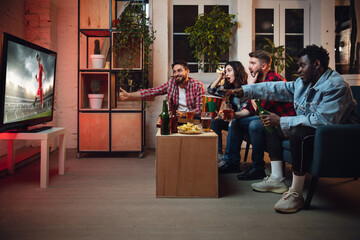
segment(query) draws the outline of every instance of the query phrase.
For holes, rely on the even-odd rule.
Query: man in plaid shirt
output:
[[[180,118],[185,115],[186,110],[195,110],[195,114],[200,114],[202,110],[203,94],[204,96],[205,90],[203,84],[199,81],[188,76],[189,72],[190,72],[188,64],[184,61],[177,60],[172,64],[173,74],[173,78],[172,78],[164,84],[158,87],[140,90],[136,92],[129,93],[124,90],[120,88],[121,91],[119,96],[120,100],[131,100],[143,98],[150,98],[155,96],[168,94],[168,101],[177,107],[177,114]]]
[[[266,142],[266,131],[258,116],[258,111],[254,100],[248,100],[247,105],[240,111],[236,113],[235,118],[231,122],[228,133],[226,149],[224,158],[219,163],[219,173],[235,172],[239,171],[241,143],[243,139],[243,135],[247,133],[249,134],[252,146],[252,162],[253,166],[247,170],[241,173],[236,177],[240,180],[250,180],[261,179],[265,177],[265,163],[263,159]],[[270,69],[271,63],[271,58],[270,54],[261,50],[250,53],[249,70],[250,74],[248,78],[248,84],[252,84],[260,82],[286,81],[284,78]],[[292,103],[272,101],[266,101],[264,100],[260,102],[263,108],[270,112],[274,113],[279,116],[292,116],[296,115],[294,108]]]

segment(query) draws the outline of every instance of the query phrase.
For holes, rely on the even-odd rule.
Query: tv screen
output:
[[[54,95],[56,66],[56,52],[50,50],[24,40],[6,33],[4,33],[3,44],[1,78],[1,90],[0,111],[1,122],[0,123],[0,131],[5,131],[11,129],[24,129],[30,126],[40,124],[45,122],[52,121],[53,117]]]

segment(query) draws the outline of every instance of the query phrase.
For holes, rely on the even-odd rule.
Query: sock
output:
[[[284,178],[283,171],[283,162],[278,160],[271,160],[271,174],[275,179],[280,180]]]
[[[291,188],[292,188],[296,191],[301,195],[303,194],[303,188],[305,180],[305,175],[300,176],[293,173],[293,178]]]

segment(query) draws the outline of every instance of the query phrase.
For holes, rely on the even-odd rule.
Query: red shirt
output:
[[[195,109],[196,114],[200,114],[202,110],[203,96],[205,94],[205,90],[203,84],[199,81],[190,77],[185,87],[186,97],[186,104],[189,109]],[[175,79],[171,78],[168,82],[158,87],[140,90],[141,96],[144,98],[149,98],[160,95],[168,94],[168,99],[172,99],[171,100],[175,106],[179,104],[179,94],[178,85]]]
[[[42,87],[42,81],[43,69],[43,65],[41,64],[39,64],[39,73],[38,75],[39,89],[43,88]]]
[[[274,113],[281,117],[284,116],[294,116],[297,114],[296,113],[293,107],[293,103],[287,102],[270,101],[262,100],[260,104],[264,107],[263,108],[270,112]],[[286,83],[286,80],[274,71],[270,70],[267,74],[265,78],[264,82],[281,81],[285,81]],[[247,100],[247,105],[242,109],[246,109],[253,115],[257,115],[251,103],[251,100]]]

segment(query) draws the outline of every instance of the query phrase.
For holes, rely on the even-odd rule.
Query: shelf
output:
[[[96,111],[103,110],[109,110],[109,73],[103,72],[80,72],[79,81],[80,79],[79,96],[79,110],[92,110]],[[98,80],[100,84],[100,89],[99,93],[104,95],[104,97],[101,109],[90,109],[90,105],[88,96],[91,92],[91,82],[94,80]]]
[[[137,152],[142,154],[144,150],[145,140],[145,120],[144,103],[142,100],[134,101],[117,101],[118,90],[120,86],[119,73],[124,72],[123,64],[133,52],[138,52],[135,63],[131,68],[130,74],[121,82],[121,87],[130,92],[135,91],[142,87],[143,79],[143,52],[141,39],[132,47],[130,51],[120,51],[116,57],[112,51],[114,44],[121,33],[112,27],[112,21],[118,17],[114,16],[122,12],[127,1],[111,0],[79,0],[78,33],[78,110],[78,153],[113,152]],[[98,80],[100,85],[100,93],[105,95],[100,109],[91,109],[88,96],[91,91],[91,81]],[[95,40],[99,40],[100,46],[100,54],[105,56],[105,64],[101,65],[102,68],[94,68],[90,57],[94,52]],[[138,3],[145,3],[143,0]]]
[[[111,54],[112,65],[112,69],[115,70],[122,70],[124,65],[127,65],[127,62],[132,53],[128,50],[124,50],[124,49],[117,51],[115,47],[117,42],[118,42],[121,37],[121,33],[119,32],[112,32],[112,42],[114,46],[114,49]],[[132,47],[131,45],[132,52],[136,52],[139,53],[135,56],[135,60],[134,62],[129,68],[133,70],[141,70],[142,68],[142,50],[141,52],[142,47],[142,43],[141,39],[139,39],[134,42],[136,42]],[[131,44],[130,42],[129,40],[129,44]]]

